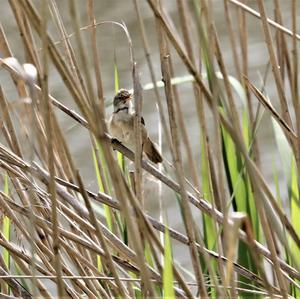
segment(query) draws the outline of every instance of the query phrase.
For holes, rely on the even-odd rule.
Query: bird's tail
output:
[[[148,137],[146,142],[144,144],[143,149],[145,153],[150,160],[155,163],[160,163],[164,160],[163,159],[155,144],[153,143],[149,137]]]

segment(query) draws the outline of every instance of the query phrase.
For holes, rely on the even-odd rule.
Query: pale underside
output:
[[[119,112],[120,113],[113,114],[109,122],[109,131],[112,136],[113,137],[117,139],[121,142],[128,145],[132,146],[135,144],[134,125],[134,117],[132,114]],[[143,142],[148,138],[147,133],[145,128],[142,124],[141,129],[142,127],[142,138]]]

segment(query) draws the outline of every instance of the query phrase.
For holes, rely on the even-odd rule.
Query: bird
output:
[[[113,102],[113,106],[114,110],[109,120],[108,125],[108,130],[112,137],[116,139],[125,145],[131,146],[135,146],[134,120],[135,115],[132,108],[132,103],[133,95],[126,89],[121,89],[115,94]],[[150,161],[156,164],[162,162],[163,158],[158,150],[156,145],[150,138],[143,118],[141,118],[141,127],[142,149]]]

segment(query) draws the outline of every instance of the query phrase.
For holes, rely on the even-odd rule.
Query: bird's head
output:
[[[132,95],[128,90],[124,89],[120,89],[115,96],[114,99],[113,103],[114,107],[114,111],[115,113],[120,111],[122,110],[126,110],[127,108],[127,112],[131,107],[131,103]]]

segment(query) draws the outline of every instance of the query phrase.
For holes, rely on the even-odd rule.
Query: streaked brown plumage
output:
[[[132,146],[135,144],[134,125],[134,115],[132,111],[132,94],[128,90],[124,89],[120,89],[118,93],[115,95],[113,104],[114,106],[114,111],[109,121],[109,131],[112,136],[120,141],[126,145]],[[145,127],[143,119],[142,120],[142,124],[143,124],[141,133],[142,139],[142,146],[143,150],[147,156],[152,162],[157,163],[161,163],[163,159],[161,155],[157,149],[155,144],[151,140],[148,135],[147,129]]]

